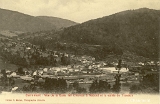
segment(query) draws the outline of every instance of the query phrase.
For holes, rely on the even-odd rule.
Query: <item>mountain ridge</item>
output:
[[[56,28],[60,29],[58,28],[64,28],[72,26],[79,24],[73,21],[61,18],[50,16],[35,16],[37,17],[48,22],[54,24],[52,25],[56,25]]]
[[[158,57],[159,51],[159,45],[160,25],[159,27],[160,21],[160,10],[156,10],[145,8],[140,8],[142,9],[130,10],[124,11],[107,16],[100,18],[88,21],[81,24],[64,29],[61,33],[61,38],[65,41],[69,41],[77,43],[81,43],[101,45],[106,45],[106,48],[111,51],[114,49],[118,49],[130,51],[146,57]]]
[[[1,9],[0,7],[0,15],[1,13],[0,18],[1,18],[0,25],[0,31],[7,31],[5,30],[14,31],[29,32],[45,31],[51,30],[55,30],[56,29],[56,25],[52,23],[46,21],[35,16],[33,16],[26,14],[15,11],[5,9]],[[61,19],[64,21],[66,20]],[[65,21],[70,21],[68,20],[67,20]],[[60,17],[59,19],[61,20]]]

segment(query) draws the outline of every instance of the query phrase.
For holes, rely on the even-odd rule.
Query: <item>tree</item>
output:
[[[79,85],[78,81],[75,81],[73,84],[73,88],[76,89],[78,89]]]
[[[24,72],[22,67],[19,67],[18,69],[18,73],[24,75],[26,73]]]
[[[122,65],[121,67],[122,60],[120,59],[119,61],[116,69],[118,70],[118,74],[116,74],[115,78],[116,80],[114,85],[113,86],[112,90],[115,92],[119,92],[120,91],[120,87],[121,85],[120,80],[121,74],[119,74],[119,70],[120,72]]]
[[[120,90],[121,82],[120,84],[120,79],[121,75],[120,74],[116,74],[115,78],[116,80],[114,85],[113,86],[112,91],[117,92],[121,91]]]
[[[6,70],[4,69],[5,70],[1,70],[1,74],[2,73],[4,78],[7,78]]]
[[[77,93],[86,93],[86,89],[85,88],[81,88],[79,85],[78,81],[75,81],[73,84],[73,86]]]
[[[110,86],[111,88],[110,84],[107,83],[109,82],[100,80],[99,83],[99,92],[109,92],[110,90]]]
[[[6,85],[7,83],[7,76],[5,68],[4,70],[1,70],[1,72],[3,75],[2,79],[1,77],[2,85]]]
[[[99,80],[99,82],[96,80],[94,81],[93,82],[91,85],[90,89],[89,89],[91,93],[96,93],[103,92],[107,92],[111,91],[111,88],[109,87],[111,87],[109,83],[106,81]]]
[[[141,89],[139,85],[132,85],[130,88],[130,92],[132,93],[136,93],[140,91],[141,91]]]
[[[87,92],[85,88],[78,87],[77,92],[78,93],[86,93]]]
[[[95,79],[91,85],[90,90],[89,88],[90,92],[94,93],[98,92],[98,85],[99,87],[97,80],[96,81]]]

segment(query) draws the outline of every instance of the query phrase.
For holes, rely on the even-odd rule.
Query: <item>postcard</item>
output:
[[[0,0],[0,100],[0,104],[81,104],[159,104],[159,74],[160,60],[159,55],[160,17],[160,0],[86,0]]]

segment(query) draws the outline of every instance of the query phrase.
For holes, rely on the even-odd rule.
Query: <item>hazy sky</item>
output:
[[[155,9],[160,10],[160,0],[0,0],[0,8],[12,10],[21,12],[27,14],[35,16],[39,16],[41,15],[58,17],[75,21],[80,23],[88,20],[97,18],[105,16],[118,12],[131,9],[136,9],[146,7],[151,9]]]

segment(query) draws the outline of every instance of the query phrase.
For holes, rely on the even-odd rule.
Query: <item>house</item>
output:
[[[8,70],[7,69],[6,74],[11,74],[11,72],[12,71]]]
[[[90,65],[89,64],[88,69],[92,69],[92,66]]]
[[[68,68],[69,73],[70,72],[73,72],[75,70],[72,68]]]
[[[74,71],[77,72],[80,70],[77,68],[75,68]]]
[[[32,48],[28,47],[25,49],[29,50]]]
[[[105,71],[110,72],[113,70],[115,70],[115,67],[102,67],[98,69]]]
[[[67,67],[61,67],[61,71],[64,71],[68,69]]]
[[[144,65],[145,64],[141,62],[137,63],[140,65]]]
[[[20,76],[20,78],[26,81],[30,81],[34,79],[34,78],[27,76]]]
[[[84,74],[87,74],[88,72],[88,70],[86,69],[84,69],[80,71]]]
[[[60,71],[61,71],[61,68],[57,67],[52,67],[51,69],[57,71],[55,72]]]
[[[55,70],[50,69],[50,71],[49,69],[46,73],[49,75],[54,75],[55,74]]]
[[[81,61],[84,65],[87,61],[86,59],[82,59]]]
[[[48,71],[48,68],[44,68],[43,71],[46,72]]]
[[[24,71],[25,73],[25,75],[29,75],[30,73],[28,71]]]
[[[33,76],[35,76],[39,75],[37,70],[33,72]]]
[[[129,71],[129,70],[125,68],[121,68],[119,71],[119,73],[124,73]],[[118,73],[118,70],[111,70],[111,73]]]
[[[12,72],[10,75],[10,77],[18,77],[16,78],[20,77],[19,74],[18,76],[16,72]]]
[[[42,75],[43,74],[43,70],[36,70],[38,71],[38,75]]]
[[[33,72],[34,71],[30,70],[26,72],[30,73],[29,74],[29,76],[32,76]]]
[[[157,65],[160,66],[160,61],[159,62],[158,60]]]
[[[17,90],[19,88],[17,87],[13,87],[11,90],[11,92],[13,92]]]

